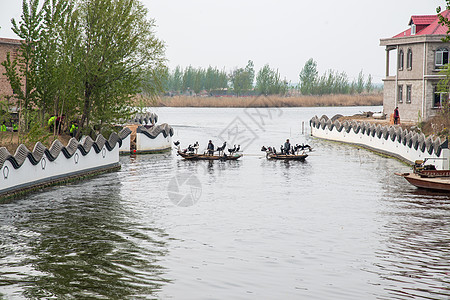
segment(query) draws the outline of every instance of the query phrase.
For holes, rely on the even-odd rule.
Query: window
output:
[[[435,66],[437,67],[441,67],[449,63],[449,50],[446,48],[440,48],[436,50],[435,57]]]
[[[447,93],[439,92],[437,86],[434,86],[434,95],[433,108],[441,108],[443,103],[448,95]]]
[[[416,26],[417,25],[413,24],[411,26],[411,35],[415,35],[416,33]]]
[[[400,50],[398,56],[398,68],[399,70],[403,70],[404,64],[404,54],[403,50]]]
[[[403,103],[403,87],[404,86],[400,85],[398,87],[398,103]]]
[[[408,49],[407,54],[407,69],[410,69],[408,70],[412,69],[412,50],[410,49]]]
[[[412,85],[411,87],[411,85],[407,85],[406,96],[406,103],[411,103]]]

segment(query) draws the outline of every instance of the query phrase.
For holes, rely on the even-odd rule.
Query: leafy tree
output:
[[[367,92],[367,93],[371,93],[373,90],[374,89],[372,81],[372,76],[369,74],[367,79],[365,87]]]
[[[244,68],[239,68],[234,70],[230,76],[230,78],[234,92],[237,96],[241,96],[243,92],[247,92],[252,90],[253,88],[254,77],[255,75],[254,70],[254,66],[253,62],[249,59],[247,66]]]
[[[35,87],[36,75],[35,52],[34,50],[39,39],[40,33],[42,29],[41,25],[42,19],[42,10],[39,10],[39,0],[23,0],[22,5],[23,9],[21,19],[18,24],[15,19],[11,19],[12,25],[12,30],[22,41],[21,45],[16,58],[12,60],[8,52],[6,60],[2,64],[6,70],[5,75],[7,76],[15,97],[18,99],[20,118],[19,130],[28,129],[28,112],[35,103],[36,97]]]
[[[287,91],[287,86],[288,84],[286,80],[282,81],[280,78],[280,75],[276,69],[276,71],[271,69],[267,63],[263,68],[261,68],[257,75],[256,80],[256,89],[259,94],[269,95],[274,94],[285,94]]]
[[[450,64],[446,64],[440,73],[446,77],[441,80],[438,85],[438,91],[445,94],[447,96],[441,98],[442,101],[440,114],[444,117],[445,120],[450,120],[450,102],[448,97],[450,89]],[[441,40],[444,42],[450,42],[450,20],[446,17],[441,14],[441,8],[440,6],[436,9],[439,17],[439,23],[443,26],[447,27],[446,36]],[[450,9],[450,0],[446,0],[446,5],[445,7],[447,10]]]
[[[303,95],[309,95],[313,93],[314,87],[316,83],[318,78],[317,64],[311,57],[305,64],[299,75],[300,79],[300,90]]]
[[[76,106],[78,101],[77,89],[79,85],[79,81],[74,75],[76,71],[76,67],[73,63],[73,32],[75,32],[72,15],[74,12],[74,3],[71,1],[59,0],[44,1],[42,9],[43,14],[42,25],[39,42],[35,46],[36,81],[37,105],[40,109],[40,117],[42,125],[46,124],[46,113],[57,115],[65,114],[69,119],[77,114]],[[58,128],[55,127],[54,134]]]
[[[173,72],[171,80],[172,80],[171,89],[172,91],[179,92],[182,90],[183,78],[183,71],[181,67],[177,66]]]
[[[129,113],[129,108],[132,101],[132,96],[139,92],[143,75],[145,71],[162,69],[164,62],[164,44],[156,38],[153,31],[154,21],[147,19],[147,11],[138,0],[80,0],[80,5],[78,9],[79,33],[78,39],[79,43],[74,46],[78,60],[75,65],[79,66],[78,75],[82,79],[83,87],[82,93],[83,97],[81,112],[81,126],[89,126],[92,116],[97,124],[115,120]],[[158,85],[159,90],[163,89]]]
[[[365,84],[364,77],[362,69],[358,75],[358,76],[356,84],[356,91],[357,93],[361,93],[363,92],[365,87]]]
[[[21,113],[25,114],[23,123],[27,125],[27,112],[33,107],[39,108],[42,120],[46,111],[56,114],[67,113],[71,116],[81,115],[80,127],[88,127],[92,124],[105,124],[127,116],[130,112],[133,98],[145,85],[145,77],[150,76],[148,93],[155,94],[162,90],[164,67],[164,45],[153,34],[154,21],[147,18],[147,11],[138,0],[45,0],[39,11],[39,0],[23,0],[23,12],[19,23],[12,19],[13,30],[23,41],[16,60],[8,56],[3,65],[15,96],[19,101]]]

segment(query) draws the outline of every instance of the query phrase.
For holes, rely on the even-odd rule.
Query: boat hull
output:
[[[442,191],[450,192],[450,177],[445,176],[437,177],[423,177],[417,174],[411,173],[394,173],[397,175],[403,177],[411,184],[419,188],[427,189],[431,190]]]
[[[308,156],[307,154],[295,155],[284,155],[268,154],[267,157],[268,159],[281,160],[295,160],[304,161]]]
[[[179,151],[178,154],[182,157],[187,160],[236,160],[243,156],[242,154],[224,155],[220,156],[216,155],[194,154],[195,153],[184,153]]]

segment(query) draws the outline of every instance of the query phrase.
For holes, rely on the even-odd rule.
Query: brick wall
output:
[[[20,41],[19,40],[9,39],[0,38],[0,63],[1,63],[6,60],[7,53],[10,52],[11,57],[12,57],[17,54],[17,51],[20,45]],[[12,95],[12,91],[6,76],[2,74],[6,71],[4,67],[0,65],[0,100],[2,100],[3,99],[5,95]]]

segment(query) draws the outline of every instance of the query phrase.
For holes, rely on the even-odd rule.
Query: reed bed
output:
[[[377,106],[383,104],[383,98],[382,94],[370,94],[368,95],[337,95],[315,96],[302,96],[292,97],[270,96],[233,97],[192,97],[186,96],[164,97],[157,99],[155,105],[161,107],[309,107],[332,106]]]

